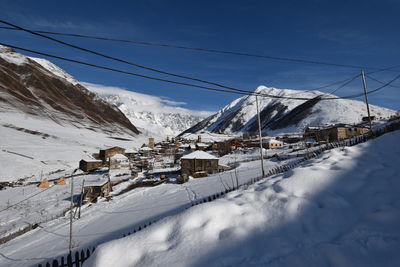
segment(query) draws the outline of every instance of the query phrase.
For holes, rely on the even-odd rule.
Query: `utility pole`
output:
[[[361,72],[363,87],[365,97],[365,101],[366,103],[368,116],[369,126],[371,132],[372,134],[372,124],[371,119],[369,106],[367,93],[365,77],[363,69]]]
[[[257,116],[258,120],[259,136],[260,147],[261,163],[262,177],[265,177],[265,174],[263,160],[263,154],[262,137],[261,126],[260,115],[258,101],[258,97],[256,94],[255,98],[256,97]]]
[[[69,252],[71,255],[72,247],[72,229],[73,215],[72,211],[73,207],[73,176],[71,176],[71,196],[70,213],[70,223],[69,240]]]
[[[84,185],[85,180],[83,179],[81,192],[80,199],[79,207],[78,218],[80,218],[81,212],[81,208],[83,201]]]

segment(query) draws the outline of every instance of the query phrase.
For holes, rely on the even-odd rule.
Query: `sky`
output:
[[[0,0],[0,18],[28,29],[83,34],[139,41],[155,42],[273,56],[364,66],[366,73],[373,70],[367,68],[381,68],[399,65],[400,51],[399,18],[400,0],[364,1],[329,1],[325,0],[303,1],[164,1],[160,0],[130,1],[56,1]],[[220,83],[240,89],[253,91],[259,85],[281,88],[308,90],[352,77],[360,73],[361,69],[327,66],[202,52],[163,47],[154,47],[124,43],[57,36],[61,40],[106,54],[157,69]],[[157,96],[184,103],[183,107],[198,110],[216,111],[236,99],[240,95],[215,92],[164,83],[88,67],[55,59],[49,59],[80,81],[124,88],[133,91]],[[62,56],[86,62],[157,77],[187,82],[191,81],[170,77],[93,55],[46,40],[28,33],[0,29],[0,40],[5,43]],[[400,88],[388,87],[369,96],[370,103],[394,109],[400,110]],[[343,96],[362,93],[361,79],[357,78],[347,86],[337,91],[336,95]],[[377,79],[386,82],[400,74],[400,67],[389,71],[370,74]],[[379,87],[379,83],[367,78],[367,86],[369,90]],[[321,90],[327,92],[334,90],[337,86]],[[400,79],[392,84],[400,86]],[[33,56],[37,55],[21,52]]]

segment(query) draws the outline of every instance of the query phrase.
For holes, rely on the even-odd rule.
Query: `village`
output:
[[[183,184],[192,179],[203,178],[213,174],[234,169],[240,160],[226,160],[232,156],[240,154],[243,162],[243,155],[252,154],[251,160],[260,159],[260,148],[262,144],[265,158],[287,159],[290,153],[294,154],[299,157],[311,153],[313,147],[317,147],[328,143],[347,139],[368,133],[369,129],[364,120],[363,124],[355,125],[338,124],[322,127],[323,126],[306,127],[303,134],[284,134],[276,136],[262,136],[260,141],[260,137],[255,134],[245,134],[241,136],[217,142],[203,141],[201,134],[194,140],[178,137],[167,138],[158,142],[153,138],[148,138],[148,143],[139,148],[124,148],[116,146],[102,149],[97,153],[92,153],[92,158],[79,160],[79,166],[78,175],[85,175],[81,188],[79,199],[75,205],[80,206],[84,204],[97,202],[99,198],[112,201],[112,196],[122,194],[140,187],[152,187],[167,183]],[[47,188],[52,184],[45,178],[40,181],[39,188]],[[115,192],[114,188],[120,184],[129,181],[129,185]],[[66,185],[65,179],[62,177],[55,181],[55,185]]]
[[[400,266],[400,174],[400,104],[399,25],[400,1],[177,1],[97,1],[95,5],[88,1],[31,1],[3,0],[0,11],[0,224],[0,266],[72,267],[145,266],[199,267],[204,266],[323,266]]]

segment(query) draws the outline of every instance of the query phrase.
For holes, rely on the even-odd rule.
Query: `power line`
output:
[[[392,83],[400,78],[400,75],[397,75],[396,77],[389,81],[385,83],[380,87],[377,88],[373,90],[368,91],[367,95],[368,94],[373,93],[379,91],[384,88],[388,86],[391,86]]]
[[[163,43],[140,41],[113,38],[80,34],[70,33],[64,33],[48,31],[31,30],[31,33],[46,34],[90,39],[119,42],[136,44],[140,45],[160,47],[164,47],[180,49],[196,51],[214,53],[232,55],[249,57],[269,59],[281,61],[322,65],[337,67],[353,68],[362,69],[373,69],[379,71],[385,70],[386,71],[394,71],[393,68],[400,67],[400,65],[395,66],[385,69],[347,64],[335,63],[312,60],[303,59],[286,57],[282,57],[240,52],[195,47]],[[15,25],[8,23],[3,22],[5,21],[0,21],[8,25],[12,25],[13,27],[0,26],[0,29],[13,30],[24,31],[26,30],[19,27],[15,28]]]
[[[257,95],[265,97],[276,98],[287,98],[297,100],[311,100],[308,98],[295,98],[280,96],[256,93],[249,91],[244,90],[236,89],[236,91],[215,88],[198,85],[192,84],[160,78],[150,76],[117,69],[89,63],[67,58],[46,53],[20,47],[4,43],[0,43],[0,45],[7,46],[16,49],[41,55],[58,59],[97,68],[111,71],[125,74],[144,78],[169,83],[198,88],[208,90],[222,92],[237,94],[244,95]]]
[[[111,71],[125,74],[144,78],[169,83],[198,88],[213,91],[229,93],[244,95],[255,95],[263,97],[272,98],[286,99],[299,100],[310,100],[315,98],[308,98],[298,97],[300,98],[273,95],[261,93],[257,93],[245,90],[236,89],[237,91],[228,90],[209,87],[176,81],[159,78],[140,74],[122,70],[89,63],[67,58],[46,53],[24,48],[0,42],[0,45],[6,46],[28,52],[58,59],[66,61],[84,65],[92,67]],[[347,98],[354,98],[360,96],[364,94],[358,94],[356,95],[345,96],[339,97],[333,97],[319,98],[319,100],[331,100]],[[378,88],[379,90],[387,86],[391,83],[400,78],[400,74],[397,77],[387,84]],[[367,92],[367,94],[377,91],[376,88],[375,90]]]
[[[319,91],[319,90],[331,87],[335,85],[345,83],[349,81],[351,82],[352,81],[359,76],[360,76],[360,74],[356,74],[358,75],[351,77],[347,79],[342,80],[334,82],[330,84],[316,88],[303,91],[301,91],[297,93],[290,94],[287,96],[293,96],[310,92],[315,91]],[[332,92],[329,93],[332,94]],[[337,88],[336,90],[338,90]]]
[[[117,69],[89,63],[67,58],[46,53],[20,47],[4,43],[0,43],[2,45],[28,52],[50,57],[62,60],[80,64],[89,66],[97,68],[111,71],[125,74],[144,78],[164,82],[198,88],[214,91],[231,93],[243,95],[257,95],[266,97],[277,98],[287,98],[282,96],[277,96],[265,94],[256,93],[249,91],[244,90],[236,89],[237,91],[228,90],[209,87],[176,81],[159,78],[150,76]],[[304,100],[310,100],[307,98],[291,98],[289,99]]]
[[[367,74],[365,74],[366,77],[376,82],[383,84],[385,84],[385,82],[383,82]],[[400,88],[400,86],[393,85],[389,85],[390,87],[399,88]]]
[[[21,30],[32,34],[61,44],[70,47],[89,53],[109,59],[127,64],[133,66],[151,71],[180,78],[191,80],[216,86],[227,89],[238,91],[238,89],[220,84],[215,82],[212,82],[196,78],[178,74],[173,73],[157,69],[132,62],[122,59],[111,56],[98,52],[88,49],[72,44],[56,39],[52,37],[48,36],[32,31],[2,20],[0,20],[0,23],[6,24]]]
[[[135,63],[130,62],[125,60],[106,55],[95,51],[84,48],[71,44],[65,42],[36,32],[32,31],[2,20],[0,22],[11,26],[23,31],[54,41],[61,44],[81,50],[90,53],[110,59],[125,63],[131,65],[148,70],[163,74],[170,75],[176,77],[182,78],[213,85],[223,88],[239,92],[251,93],[254,94],[254,92],[246,90],[239,89],[221,84],[200,79],[182,75],[168,72],[148,67]],[[281,96],[273,96],[276,98],[283,98],[283,99],[287,98],[301,100],[308,100],[304,98],[293,98],[289,95],[290,96],[279,97]],[[388,70],[397,67],[396,66],[374,71],[372,73]],[[322,88],[331,86],[331,85],[320,87]],[[313,89],[306,92],[315,90],[319,89]],[[142,75],[143,78],[147,75]],[[166,78],[162,80],[167,81]],[[338,81],[334,84],[339,83]],[[300,94],[297,93],[293,95]],[[266,95],[271,97],[271,95]],[[351,78],[350,80],[355,79]],[[205,89],[205,87],[202,88]]]
[[[361,75],[359,74],[357,75],[348,81],[344,83],[337,88],[330,92],[329,94],[333,94],[339,90],[343,88],[349,84]]]
[[[0,210],[0,212],[2,212],[8,210],[8,209],[17,205],[23,202],[32,198],[41,193],[42,193],[47,190],[51,188],[52,187],[47,187],[49,188],[46,188],[26,198],[18,202],[11,205],[4,209]]]

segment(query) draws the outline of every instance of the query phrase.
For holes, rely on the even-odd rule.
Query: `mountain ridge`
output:
[[[324,97],[335,97],[334,95],[317,91],[305,91],[286,89],[280,89],[263,86],[258,86],[254,92],[263,94],[274,95],[283,97],[290,96],[296,96],[296,98],[305,98],[309,100],[301,100],[281,98],[277,98],[259,97],[261,127],[263,132],[267,134],[276,134],[294,132],[301,132],[306,127],[312,125],[324,125],[338,123],[345,123],[352,124],[361,122],[362,117],[366,115],[366,108],[364,103],[360,101],[344,99],[326,100],[320,100]],[[220,110],[180,134],[181,135],[188,133],[198,133],[204,131],[215,133],[224,133],[233,134],[254,133],[258,131],[257,115],[255,101],[256,96],[243,96],[233,101]],[[378,117],[388,117],[395,114],[396,111],[374,105],[370,105],[371,115]]]
[[[118,107],[132,123],[138,127],[144,134],[158,138],[164,138],[167,136],[176,136],[181,132],[191,127],[212,113],[205,111],[196,111],[181,107],[187,103],[173,101],[165,98],[151,95],[134,92],[123,88],[82,82],[84,86],[101,97],[106,101]]]
[[[0,46],[0,108],[7,112],[11,109],[33,116],[49,118],[60,123],[66,123],[83,127],[89,127],[107,131],[123,131],[132,135],[136,135],[140,133],[135,126],[131,123],[119,109],[103,100],[80,84],[70,75],[52,63],[44,59],[32,58],[18,53],[8,47]]]

